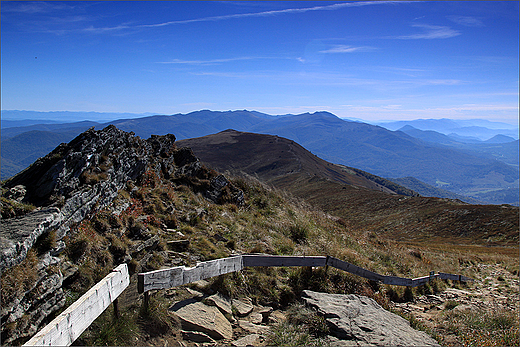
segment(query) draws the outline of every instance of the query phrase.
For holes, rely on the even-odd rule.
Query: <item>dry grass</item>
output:
[[[482,310],[462,312],[452,312],[447,313],[446,318],[447,324],[446,329],[460,337],[461,342],[465,346],[516,346],[520,340],[519,327],[519,312],[502,309],[492,311]]]
[[[31,249],[27,254],[26,258],[19,264],[11,268],[4,271],[1,278],[1,306],[5,307],[12,303],[15,298],[34,287],[38,278],[37,265],[38,260],[36,251]]]
[[[33,204],[22,203],[14,200],[8,199],[3,196],[0,197],[1,215],[3,219],[16,217],[17,216],[21,216],[26,214],[32,211],[36,208]],[[4,189],[2,189],[2,195],[6,194]]]
[[[135,271],[156,269],[169,262],[168,255],[164,250],[164,242],[179,239],[179,231],[190,243],[181,264],[194,266],[195,262],[229,256],[232,251],[288,255],[329,255],[382,274],[409,277],[426,276],[431,270],[470,276],[476,275],[476,263],[503,264],[511,273],[518,272],[517,253],[506,247],[486,247],[468,244],[462,245],[441,243],[442,239],[428,238],[403,241],[393,240],[374,224],[361,226],[345,218],[341,219],[314,209],[304,202],[251,179],[238,179],[231,181],[245,192],[246,202],[242,205],[226,204],[214,204],[179,182],[162,181],[151,175],[137,187],[131,184],[120,192],[113,206],[121,206],[121,212],[116,216],[107,210],[98,212],[75,227],[67,239],[67,257],[79,266],[79,276],[65,289],[81,292],[86,290],[126,256],[132,254],[130,264]],[[409,301],[423,294],[431,294],[442,290],[447,283],[439,281],[415,289],[378,285],[359,277],[335,269],[263,268],[249,268],[236,273],[218,277],[210,280],[210,286],[232,297],[250,296],[257,304],[287,307],[296,302],[302,290],[310,289],[334,293],[355,293],[372,297],[385,308],[390,308],[390,301]],[[131,343],[135,333],[142,337],[146,329],[135,308],[125,313],[130,327],[111,326],[108,320],[89,329],[87,342],[99,344]],[[303,329],[283,323],[270,341],[284,343],[291,340],[306,344],[321,343],[309,327]],[[134,254],[130,251],[135,244],[156,235],[160,237],[162,244],[156,249]],[[472,331],[470,322],[454,316],[452,320],[462,340],[466,331]],[[168,331],[174,328],[170,319],[164,316],[155,320]],[[504,330],[504,338],[515,335],[514,326]],[[126,337],[121,340],[111,338],[119,332]],[[148,252],[152,255],[146,263],[141,263]],[[166,232],[166,228],[175,228],[176,232]],[[10,282],[25,283],[14,279]],[[450,242],[456,239],[446,238]]]
[[[280,322],[272,328],[267,340],[267,345],[284,346],[320,346],[327,343],[322,338],[329,333],[329,329],[324,318],[320,316],[313,310],[306,307],[301,304],[292,304],[286,312],[286,321]]]

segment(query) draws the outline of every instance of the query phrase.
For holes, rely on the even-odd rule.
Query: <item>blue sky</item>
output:
[[[357,2],[224,2],[137,1],[33,2],[1,1],[1,101],[3,110],[128,112],[165,114],[184,113],[201,109],[222,110],[248,109],[273,114],[299,113],[327,110],[341,117],[359,118],[370,121],[390,119],[445,118],[463,119],[480,118],[518,123],[519,73],[519,1]]]

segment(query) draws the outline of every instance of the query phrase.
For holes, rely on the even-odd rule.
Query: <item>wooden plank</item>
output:
[[[182,266],[166,269],[157,270],[145,273],[138,274],[138,292],[143,293],[150,290],[165,289],[190,283],[200,280],[240,270],[243,269],[242,256],[236,256],[234,257],[224,258],[200,263],[191,268]]]
[[[412,279],[399,277],[395,276],[384,276],[384,278],[383,283],[386,284],[390,285],[409,286],[413,286],[413,284]]]
[[[24,346],[70,346],[83,332],[122,292],[129,284],[129,278],[128,269],[126,264],[121,264],[116,268],[58,316],[29,340]]]
[[[262,255],[242,255],[244,267],[253,266],[285,266],[289,267],[294,266],[311,266],[315,267],[320,266],[322,267],[326,265],[326,261],[327,257],[323,256],[284,256]]]
[[[183,266],[167,269],[138,274],[138,291],[141,293],[154,289],[164,289],[185,284],[231,272],[240,271],[243,267],[250,266],[332,266],[339,269],[371,280],[380,282],[391,285],[410,286],[419,286],[429,281],[432,277],[447,278],[457,280],[472,280],[463,276],[447,274],[441,274],[422,277],[414,279],[391,276],[385,276],[365,269],[350,263],[342,261],[334,257],[316,256],[286,256],[258,255],[245,255],[219,259],[200,263],[193,267],[187,268]]]
[[[412,287],[416,287],[424,284],[428,282],[432,279],[436,277],[438,277],[438,275],[433,275],[435,276],[425,276],[417,278],[412,279]]]
[[[345,262],[333,257],[327,257],[327,265],[331,266],[344,271],[375,281],[379,281],[383,282],[386,276],[381,275],[376,273],[357,266],[351,263]]]
[[[189,268],[184,268],[183,277],[183,284],[191,283],[199,280],[213,277],[232,272],[239,271],[243,268],[242,256],[231,257],[218,259],[197,264],[195,267]]]
[[[235,257],[223,258],[227,260],[222,262],[221,263],[220,274],[224,274],[239,271],[243,269],[243,256],[233,256]]]
[[[165,289],[184,284],[183,277],[184,266],[174,267],[175,268],[157,270],[145,273],[138,274],[138,292],[141,293],[154,289],[156,290],[161,289]]]
[[[473,279],[465,276],[443,273],[440,272],[438,275],[439,275],[439,278],[453,280],[466,282],[470,281],[474,281]]]

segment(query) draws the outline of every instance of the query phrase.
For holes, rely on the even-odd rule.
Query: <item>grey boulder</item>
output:
[[[341,340],[355,341],[362,345],[385,346],[440,346],[435,340],[425,333],[412,328],[407,320],[382,308],[377,302],[370,298],[352,294],[329,294],[303,290],[302,297],[307,305],[316,309],[318,313],[325,318],[332,334]]]

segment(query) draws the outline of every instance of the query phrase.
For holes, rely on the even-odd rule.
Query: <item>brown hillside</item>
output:
[[[519,208],[506,205],[470,205],[454,200],[397,195],[398,188],[391,189],[377,182],[385,184],[385,180],[374,176],[370,179],[368,174],[358,170],[329,163],[315,156],[293,141],[275,136],[246,133],[229,130],[216,134],[194,139],[183,140],[176,143],[180,147],[191,147],[196,155],[207,165],[221,171],[228,171],[234,174],[249,174],[280,189],[284,189],[331,214],[341,218],[349,225],[369,234],[380,235],[407,242],[437,242],[453,244],[518,246]]]
[[[276,136],[242,132],[231,130],[227,130],[216,134],[193,139],[182,140],[177,142],[178,147],[190,147],[207,164],[217,170],[252,175],[265,182],[273,183],[288,175],[295,174],[301,174],[307,178],[319,177],[331,180],[347,185],[393,194],[416,195],[413,191],[395,184],[387,180],[378,177],[377,181],[370,178],[371,175],[356,169],[333,164],[319,158],[298,144],[291,140]]]

